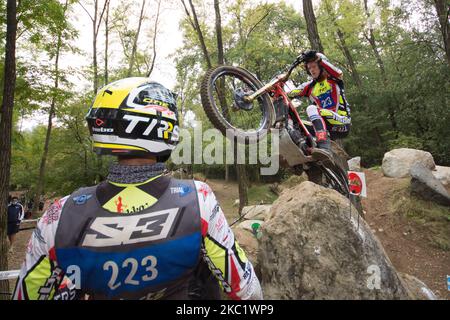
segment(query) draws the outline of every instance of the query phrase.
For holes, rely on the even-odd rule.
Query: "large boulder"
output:
[[[352,207],[352,216],[349,210],[349,200],[337,192],[310,182],[305,182],[293,188],[284,190],[272,207],[272,211],[262,227],[262,236],[260,240],[258,257],[262,278],[262,284],[266,299],[408,299],[413,298],[387,257],[382,246],[363,219],[356,219],[356,209]]]
[[[399,273],[399,275],[407,287],[412,296],[414,300],[436,300],[438,299],[435,295],[422,281],[415,277],[411,275],[402,273]]]
[[[445,186],[450,186],[450,167],[440,166],[436,166],[434,171],[432,172],[435,177]]]
[[[414,163],[418,162],[422,164],[431,170],[435,169],[435,164],[432,155],[428,152],[420,150],[405,148],[401,148],[399,149],[395,149],[385,153],[382,163],[382,170],[385,176],[395,178],[403,178],[408,176],[410,170]]]
[[[255,220],[265,220],[265,217],[270,213],[271,205],[255,205],[251,206],[247,206],[243,208],[241,214],[245,219],[250,220],[254,219]]]
[[[244,229],[248,231],[253,232],[253,225],[256,224],[260,226],[265,222],[261,220],[252,219],[250,220],[245,220],[238,224],[237,228],[239,228]]]
[[[415,163],[410,170],[411,180],[411,194],[412,194],[425,200],[432,201],[441,205],[450,206],[450,196],[445,188],[439,180],[433,175],[431,171],[420,163]]]
[[[355,157],[348,160],[349,171],[361,171],[361,157]]]

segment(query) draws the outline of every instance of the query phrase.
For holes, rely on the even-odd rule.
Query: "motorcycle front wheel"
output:
[[[200,91],[202,104],[206,114],[213,125],[224,135],[231,134],[240,141],[247,144],[257,142],[266,135],[272,124],[274,111],[271,99],[268,93],[264,93],[251,102],[246,102],[244,97],[250,95],[263,86],[262,83],[252,74],[248,71],[242,68],[230,66],[221,66],[208,70],[203,78]]]

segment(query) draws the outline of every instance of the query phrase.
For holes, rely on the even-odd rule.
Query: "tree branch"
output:
[[[156,44],[157,30],[159,21],[160,11],[161,0],[158,1],[157,13],[155,21],[155,25],[153,37],[153,55],[151,65],[148,72],[147,73],[147,77],[151,77],[150,76],[154,68],[155,63],[156,59],[156,53],[157,55],[156,48]]]
[[[96,27],[96,35],[98,34],[99,28],[100,28],[104,13],[105,13],[107,6],[109,2],[109,0],[105,0],[104,5],[104,6],[101,13],[98,21],[98,25]]]
[[[83,9],[88,15],[92,22],[94,22],[94,20],[90,13],[89,12],[83,5],[80,1],[77,1],[77,2]]]

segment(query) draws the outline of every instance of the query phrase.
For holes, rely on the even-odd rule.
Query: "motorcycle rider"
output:
[[[304,83],[290,92],[289,95],[291,98],[304,97],[308,97],[313,104],[309,105],[306,110],[308,117],[312,123],[314,128],[316,138],[317,148],[312,149],[312,156],[319,161],[332,161],[332,156],[330,150],[330,139],[344,138],[348,135],[351,125],[351,118],[349,105],[346,100],[344,91],[343,74],[341,70],[330,63],[326,56],[313,50],[307,50],[303,55],[304,66],[307,72],[312,78],[312,80]]]
[[[175,95],[161,84],[137,77],[123,79],[109,84],[99,91],[86,117],[95,153],[118,156],[118,163],[111,166],[107,180],[94,187],[82,188],[54,203],[41,218],[29,242],[26,255],[14,293],[13,299],[74,299],[86,297],[96,299],[220,299],[220,287],[233,299],[262,299],[261,287],[252,265],[239,245],[211,188],[201,181],[174,179],[165,173],[165,163],[178,142],[178,114]]]

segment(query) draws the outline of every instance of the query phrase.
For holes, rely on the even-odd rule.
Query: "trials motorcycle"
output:
[[[308,121],[301,119],[296,107],[286,93],[288,86],[293,83],[289,79],[293,70],[306,61],[303,53],[281,73],[272,78],[268,83],[264,84],[254,75],[244,68],[222,65],[208,70],[202,80],[200,93],[203,107],[207,116],[213,125],[225,136],[228,129],[232,131],[236,140],[247,144],[256,143],[266,135],[268,131],[274,128],[279,129],[279,149],[281,161],[299,175],[305,172],[309,180],[323,186],[331,188],[351,199],[360,213],[362,210],[359,202],[351,196],[347,173],[349,157],[338,141],[331,141],[332,163],[315,161],[311,155],[312,149],[316,147],[315,132],[312,124]]]

